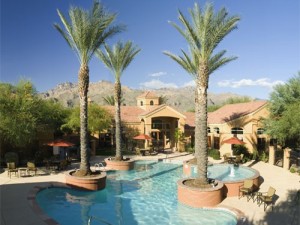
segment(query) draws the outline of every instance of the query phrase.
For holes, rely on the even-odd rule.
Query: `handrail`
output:
[[[95,166],[95,170],[98,170],[96,168],[98,167],[100,171],[100,165],[102,167],[105,172],[105,165],[104,167],[103,163],[99,162],[101,163],[95,163],[94,168]]]
[[[109,225],[113,225],[111,224],[110,223],[106,221],[101,218],[93,216],[90,216],[88,220],[88,225],[91,225],[92,219],[96,220],[103,223],[104,224]]]

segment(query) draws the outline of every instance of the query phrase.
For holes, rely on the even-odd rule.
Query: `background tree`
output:
[[[297,73],[299,74],[288,80],[287,84],[279,85],[275,86],[273,91],[270,96],[270,101],[269,108],[270,114],[269,118],[264,121],[265,128],[267,133],[273,138],[277,139],[278,143],[285,147],[298,147],[300,144],[300,94],[300,72]]]
[[[208,184],[207,173],[208,148],[207,141],[207,94],[209,75],[222,66],[237,58],[235,57],[224,57],[226,52],[225,50],[215,53],[215,51],[221,41],[233,30],[237,28],[237,22],[241,19],[237,16],[229,17],[225,7],[215,14],[213,8],[212,4],[207,3],[204,11],[201,10],[197,3],[195,3],[194,8],[189,10],[191,17],[191,21],[190,23],[179,10],[179,19],[183,26],[183,29],[174,23],[171,23],[187,41],[190,50],[189,54],[181,49],[183,56],[177,56],[169,52],[163,52],[177,62],[181,66],[190,74],[192,75],[196,83],[195,96],[195,154],[197,161],[197,178],[194,182],[194,185],[200,186]]]
[[[116,15],[106,12],[100,2],[94,1],[92,9],[89,11],[76,7],[71,7],[69,14],[70,22],[66,19],[62,13],[58,10],[58,14],[64,27],[64,31],[58,24],[54,24],[55,27],[67,42],[78,58],[80,63],[80,68],[78,74],[78,85],[80,104],[80,139],[81,159],[80,168],[75,175],[84,176],[91,173],[88,157],[88,117],[87,100],[89,84],[89,69],[88,64],[97,49],[103,44],[105,40],[122,30],[120,26],[110,26],[115,19]]]
[[[109,96],[103,97],[103,99],[105,102],[106,103],[109,105],[110,105],[114,106],[115,104],[115,100],[114,95]],[[121,104],[125,102],[125,99],[121,96],[120,102]]]
[[[96,54],[101,61],[105,64],[107,68],[111,70],[115,78],[114,96],[115,108],[115,125],[116,129],[115,133],[116,143],[116,153],[115,160],[122,160],[121,141],[122,140],[121,135],[121,106],[120,108],[121,100],[121,94],[122,92],[121,87],[121,83],[120,79],[123,72],[128,66],[139,52],[141,50],[134,46],[133,46],[132,42],[128,41],[128,42],[124,44],[119,42],[111,48],[107,45],[104,46],[105,50],[104,52],[98,49]]]
[[[91,134],[95,134],[107,129],[111,127],[113,117],[112,116],[106,109],[93,103],[92,103],[88,105],[88,132]],[[80,107],[76,107],[72,109],[70,114],[68,118],[66,119],[66,123],[62,125],[62,130],[66,132],[71,131],[77,133],[81,132],[80,131]]]
[[[30,81],[20,80],[17,85],[13,85],[5,83],[0,83],[0,142],[5,143],[13,147],[26,149],[25,147],[37,139],[37,129],[42,126],[57,132],[67,115],[66,111],[61,104],[52,101],[42,100],[38,95],[33,85]]]

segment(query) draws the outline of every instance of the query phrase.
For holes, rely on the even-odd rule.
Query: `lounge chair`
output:
[[[243,162],[242,161],[244,155],[242,153],[241,155],[237,155],[235,160],[234,161],[235,164],[239,164]]]
[[[35,165],[35,163],[31,162],[27,162],[27,170],[29,175],[31,171],[33,171],[35,176],[37,173],[37,169]]]
[[[244,184],[239,187],[239,199],[243,197],[244,196],[248,197],[247,198],[247,202],[248,201],[252,198],[253,188],[253,180],[249,179],[251,180],[244,180]]]
[[[16,167],[15,162],[8,162],[7,165],[8,171],[8,175],[11,179],[11,173],[14,173],[16,177],[17,176],[18,178],[18,169]]]
[[[223,155],[224,161],[224,163],[230,163],[230,153],[227,153]]]
[[[276,190],[272,187],[270,186],[268,190],[268,192],[259,192],[257,198],[258,196],[257,202],[259,206],[261,206],[263,202],[264,204],[264,211],[266,210],[267,206],[271,204],[272,206],[272,211],[273,209],[273,198],[275,195]]]

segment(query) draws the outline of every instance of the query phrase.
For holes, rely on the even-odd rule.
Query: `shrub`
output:
[[[290,170],[291,173],[295,173],[296,171],[297,170],[293,167],[291,167]]]
[[[219,150],[215,149],[209,149],[208,154],[208,156],[212,157],[214,160],[220,160],[220,154]]]
[[[7,162],[15,162],[16,167],[19,163],[19,158],[17,153],[13,152],[7,152],[4,157],[7,164]]]

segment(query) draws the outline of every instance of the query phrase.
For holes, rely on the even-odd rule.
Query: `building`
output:
[[[195,114],[191,112],[182,113],[165,104],[159,105],[159,98],[152,92],[149,91],[137,97],[137,106],[121,106],[121,118],[124,125],[123,130],[126,134],[126,127],[138,129],[139,133],[148,135],[153,138],[152,143],[158,144],[164,148],[176,148],[183,151],[184,145],[178,145],[175,135],[178,131],[184,134],[185,144],[189,142],[192,146],[194,142]],[[231,151],[232,146],[229,144],[222,144],[223,141],[234,136],[243,141],[250,152],[254,150],[266,149],[271,141],[265,133],[262,124],[262,118],[266,118],[269,114],[267,107],[267,101],[253,101],[251,102],[226,105],[211,113],[208,113],[208,144],[210,148],[219,149],[221,155]],[[114,106],[105,106],[108,110],[114,113]]]

